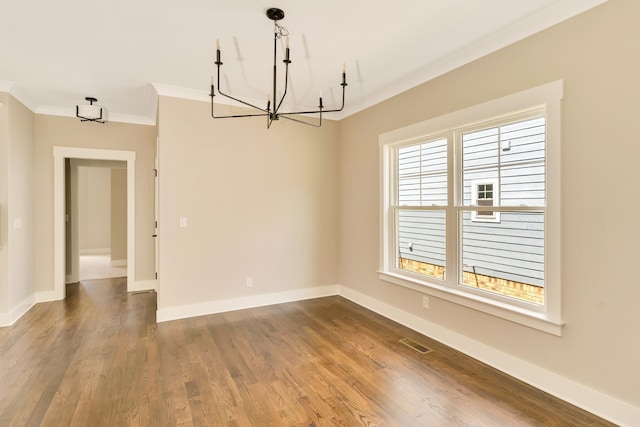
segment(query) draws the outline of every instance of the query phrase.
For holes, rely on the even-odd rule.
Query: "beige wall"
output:
[[[101,149],[110,149],[136,152],[136,254],[136,280],[152,280],[155,276],[154,245],[153,239],[154,203],[154,190],[153,173],[155,153],[155,127],[114,122],[105,124],[83,123],[74,118],[40,115],[36,114],[35,119],[35,140],[36,144],[35,157],[35,188],[36,194],[35,213],[36,234],[39,240],[35,255],[35,278],[38,291],[52,291],[54,287],[53,260],[53,146],[79,147]]]
[[[12,96],[5,94],[0,94],[0,171],[0,315],[4,315],[2,323],[13,322],[15,314],[20,314],[31,305],[34,292],[34,273],[32,263],[34,247],[34,219],[33,215],[34,203],[34,134],[33,130],[34,114]]]
[[[110,218],[111,224],[111,234],[110,238],[111,256],[111,261],[126,261],[127,257],[127,173],[126,169],[110,169],[110,175],[111,183],[110,187],[111,191],[111,214]]]
[[[8,263],[8,194],[8,148],[9,142],[8,119],[8,105],[9,95],[0,91],[0,314],[9,312]]]
[[[640,89],[640,58],[637,54],[637,44],[640,39],[640,2],[633,0],[612,0],[599,7],[440,77],[340,122],[340,199],[340,278],[341,284],[533,364],[601,391],[636,406],[640,405],[640,342],[637,331],[640,294],[636,272],[640,223],[636,217],[640,207],[636,186],[640,179],[639,109]],[[377,278],[379,238],[379,179],[378,134],[558,79],[564,79],[565,94],[562,111],[562,311],[566,324],[562,338],[553,336],[432,297],[429,310],[423,309],[417,292],[381,281]]]
[[[99,167],[79,167],[78,172],[79,244],[80,254],[104,250],[109,251],[111,246],[111,169]]]
[[[275,123],[270,130],[266,130],[265,119],[241,119],[212,120],[206,103],[160,96],[159,105],[159,272],[158,309],[225,299],[337,284],[337,125],[329,120],[319,129],[288,122]],[[179,228],[179,217],[187,217],[187,228]],[[254,285],[251,289],[245,286],[247,277],[252,277]]]

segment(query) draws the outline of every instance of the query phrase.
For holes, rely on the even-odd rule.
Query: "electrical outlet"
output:
[[[246,287],[249,288],[253,287],[253,279],[251,277],[247,277],[246,280]]]
[[[422,304],[425,309],[428,309],[429,307],[429,298],[427,296],[423,296],[423,300]]]

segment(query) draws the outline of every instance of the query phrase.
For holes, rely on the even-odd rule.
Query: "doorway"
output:
[[[127,277],[127,164],[123,161],[72,159],[65,159],[66,172],[65,208],[66,236],[66,284],[75,283],[79,281]]]
[[[135,290],[135,151],[125,151],[68,147],[58,147],[53,147],[54,155],[54,287],[55,299],[60,300],[64,299],[66,295],[66,244],[65,181],[66,159],[80,159],[84,161],[114,161],[126,163],[127,209],[126,253],[127,265],[126,269],[127,283],[127,291]],[[71,270],[77,272],[77,268]]]

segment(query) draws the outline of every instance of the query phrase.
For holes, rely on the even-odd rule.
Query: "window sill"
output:
[[[462,292],[437,284],[421,280],[414,279],[403,275],[384,271],[378,271],[381,280],[398,285],[451,302],[497,317],[557,336],[562,336],[563,323],[546,318],[545,314],[506,304],[491,299]]]

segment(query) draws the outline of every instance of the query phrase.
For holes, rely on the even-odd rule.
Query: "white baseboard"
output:
[[[335,295],[338,295],[339,285],[331,285],[327,286],[301,289],[282,292],[249,296],[223,300],[210,301],[194,304],[158,309],[156,315],[157,322],[162,322],[205,315],[276,304]]]
[[[88,249],[79,249],[79,255],[106,255],[111,253],[111,249],[109,248],[90,248]]]
[[[123,259],[113,260],[113,258],[110,262],[110,266],[113,267],[127,267],[127,259]]]
[[[43,292],[38,292],[35,294],[36,302],[38,303],[56,301],[61,299],[57,297],[55,291],[45,291]]]
[[[550,394],[621,426],[634,426],[640,419],[640,408],[627,403],[535,365],[450,330],[346,287],[340,286],[339,291],[340,295],[360,305],[438,341],[531,385]]]
[[[25,314],[29,309],[35,305],[36,301],[35,295],[32,295],[26,298],[17,305],[7,313],[0,313],[0,327],[11,326]]]
[[[157,290],[157,280],[154,279],[152,280],[136,281],[128,283],[127,290],[129,292],[137,292],[153,290]]]
[[[78,275],[76,274],[72,274],[70,275],[66,275],[65,278],[65,284],[67,284],[78,283],[79,281]]]

